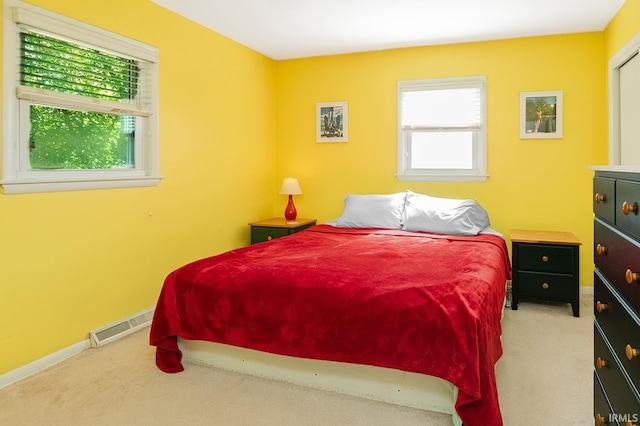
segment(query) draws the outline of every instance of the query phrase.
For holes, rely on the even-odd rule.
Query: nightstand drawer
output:
[[[276,238],[287,236],[306,229],[315,225],[316,223],[316,219],[299,219],[292,221],[287,220],[283,218],[272,218],[250,223],[251,231],[251,244],[254,244],[269,241]]]
[[[251,243],[269,241],[275,238],[278,238],[289,235],[290,230],[285,228],[256,227],[255,226],[251,228]]]
[[[573,251],[571,247],[566,247],[555,245],[531,244],[521,244],[519,248],[519,263],[518,267],[520,270],[563,273],[571,274],[573,266]]]
[[[575,278],[569,274],[559,274],[545,273],[529,272],[519,271],[520,297],[528,297],[549,300],[568,300],[574,297],[575,289]]]

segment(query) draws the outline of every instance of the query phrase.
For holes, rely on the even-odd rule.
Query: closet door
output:
[[[637,54],[620,68],[620,165],[640,165],[640,59],[640,55]]]

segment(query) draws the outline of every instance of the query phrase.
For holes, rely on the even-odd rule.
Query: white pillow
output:
[[[489,226],[490,222],[486,210],[473,200],[461,199],[438,198],[407,191],[402,229],[408,231],[417,231],[456,235],[476,235]]]
[[[401,228],[401,223],[403,215],[405,202],[406,192],[391,194],[369,194],[361,195],[349,194],[344,197],[345,207],[341,217],[330,223],[337,227],[348,228],[374,228],[397,229]]]

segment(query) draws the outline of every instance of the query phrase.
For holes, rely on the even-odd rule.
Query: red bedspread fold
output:
[[[185,265],[168,275],[159,298],[151,329],[150,343],[156,346],[156,364],[164,372],[183,371],[177,337],[222,343],[289,356],[380,366],[436,376],[449,381],[459,388],[456,410],[466,425],[502,425],[493,366],[502,354],[500,324],[505,294],[505,283],[512,273],[504,239],[495,235],[464,237],[367,229],[341,229],[326,225],[319,225],[287,237],[231,251]]]

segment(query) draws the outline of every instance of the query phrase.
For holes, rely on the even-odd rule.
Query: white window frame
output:
[[[474,76],[470,77],[414,80],[399,81],[397,94],[398,104],[398,159],[397,178],[401,181],[448,181],[453,182],[460,181],[477,182],[486,181],[487,177],[486,140],[486,76]],[[469,87],[480,87],[481,99],[480,111],[481,115],[481,123],[479,128],[469,128],[473,133],[472,151],[473,165],[470,170],[450,169],[411,169],[410,135],[415,129],[403,127],[402,122],[403,113],[402,94],[409,91],[438,90],[457,88],[467,88]]]
[[[158,79],[159,53],[157,48],[33,6],[18,0],[3,0],[3,127],[2,142],[3,164],[1,185],[6,194],[156,186],[161,178],[159,171],[158,94]],[[151,79],[150,103],[143,115],[136,117],[135,165],[132,169],[94,170],[31,170],[28,159],[28,123],[22,122],[20,109],[29,108],[31,102],[44,102],[51,106],[51,94],[31,88],[19,87],[19,68],[17,50],[19,46],[19,25],[49,33],[77,44],[86,44],[122,56],[145,61],[150,64],[148,74]],[[105,113],[113,106],[107,101],[96,100],[96,104],[103,103]],[[74,95],[55,94],[61,98],[72,98]],[[66,106],[73,100],[65,99]],[[82,110],[81,102],[76,106]],[[132,112],[137,107],[132,104]]]
[[[623,164],[621,156],[621,122],[620,99],[620,68],[627,62],[640,53],[640,31],[620,49],[608,62],[609,90],[609,165],[615,166],[619,166]]]

